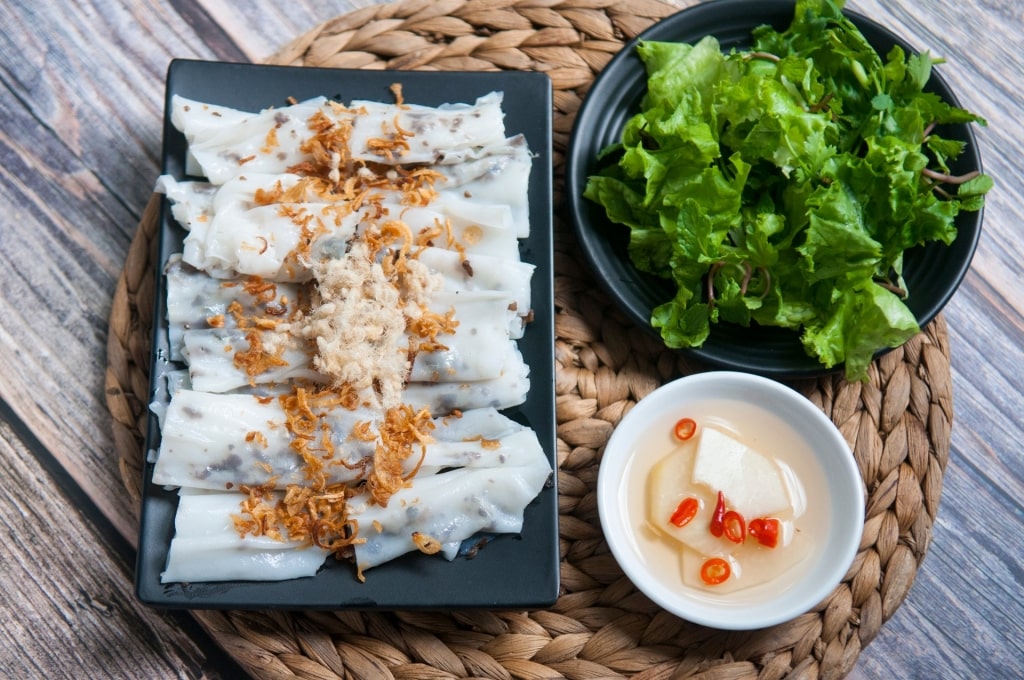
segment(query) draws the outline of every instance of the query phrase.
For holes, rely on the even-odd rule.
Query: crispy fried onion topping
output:
[[[329,390],[312,393],[298,387],[293,393],[278,398],[286,414],[285,426],[292,437],[291,447],[303,460],[306,483],[289,485],[283,492],[275,491],[276,478],[260,486],[242,486],[241,491],[247,495],[237,515],[232,516],[235,529],[242,535],[266,536],[278,540],[291,540],[333,551],[340,558],[348,555],[352,545],[359,543],[358,522],[348,515],[347,500],[365,488],[373,502],[386,506],[392,495],[407,484],[419,471],[434,424],[427,409],[416,411],[406,404],[386,410],[380,423],[359,422],[349,436],[365,441],[376,441],[375,453],[354,466],[336,457],[334,438],[325,415],[334,407],[351,407],[350,400],[357,398],[354,392],[341,393]],[[361,470],[362,484],[330,484],[325,465],[338,464]],[[410,472],[405,473],[405,461],[418,454],[419,460]],[[248,438],[258,442],[263,439],[262,433],[254,432]]]
[[[431,439],[430,432],[435,428],[428,409],[417,411],[407,404],[402,404],[397,407],[386,410],[383,422],[380,426],[378,440],[373,459],[373,467],[366,484],[367,489],[374,502],[386,507],[391,496],[404,487],[418,472],[426,452],[426,445]],[[418,448],[419,460],[411,472],[404,474],[404,462],[417,453]]]
[[[399,398],[416,352],[445,349],[438,336],[453,333],[458,325],[453,309],[441,314],[430,310],[430,299],[443,282],[416,259],[421,249],[438,244],[465,253],[446,221],[414,234],[399,215],[390,214],[386,204],[417,207],[427,206],[439,196],[435,185],[445,177],[427,166],[400,166],[353,160],[350,145],[353,118],[361,112],[333,104],[331,113],[317,112],[306,122],[312,134],[300,148],[310,159],[287,169],[299,179],[255,191],[257,205],[272,205],[299,228],[299,243],[286,259],[286,266],[312,268],[313,278],[301,311],[285,319],[275,318],[271,309],[258,318],[245,318],[241,305],[233,304],[227,311],[245,333],[250,346],[233,359],[251,377],[283,364],[284,345],[266,339],[272,335],[291,336],[315,347],[314,367],[330,379],[329,386],[312,392],[300,387],[278,399],[285,413],[291,448],[302,460],[305,482],[275,491],[275,479],[262,486],[241,487],[246,496],[233,520],[238,533],[298,541],[333,551],[339,557],[350,557],[353,545],[361,542],[357,520],[349,516],[348,499],[367,492],[372,502],[385,507],[396,492],[408,485],[422,464],[434,425],[428,410],[416,411]],[[368,145],[383,160],[394,160],[407,150],[412,132],[403,128],[397,114]],[[356,235],[346,243],[344,255],[313,262],[312,244],[351,217],[360,223]],[[381,409],[377,420],[358,423],[349,433],[333,433],[327,415],[331,408],[356,409],[369,404]],[[374,454],[352,464],[336,454],[335,446],[345,438],[374,443]],[[260,303],[278,309],[274,284],[253,278],[245,282],[245,290]],[[359,470],[358,481],[347,484],[329,484],[331,464]],[[412,537],[419,550],[430,555],[441,549],[438,540],[418,533]],[[262,432],[246,435],[250,443],[266,446]],[[398,107],[404,107],[400,85],[392,88]],[[276,133],[267,137],[266,148],[277,145]],[[372,405],[367,394],[375,394],[378,402]]]

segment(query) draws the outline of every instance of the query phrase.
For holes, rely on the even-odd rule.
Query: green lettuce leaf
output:
[[[697,347],[706,341],[714,322],[779,326],[797,331],[807,352],[829,367],[844,363],[847,378],[862,381],[876,352],[901,344],[918,331],[917,322],[900,297],[904,251],[929,242],[951,243],[956,237],[954,219],[961,210],[981,210],[993,180],[986,175],[958,178],[959,190],[936,191],[964,144],[941,137],[942,125],[986,121],[923,90],[938,60],[926,53],[908,56],[897,46],[882,58],[843,13],[843,0],[797,0],[791,25],[781,32],[766,25],[753,30],[751,51],[724,51],[713,36],[692,44],[642,41],[636,49],[647,70],[648,86],[640,110],[625,124],[621,140],[600,152],[601,172],[589,178],[584,196],[603,205],[610,220],[629,228],[629,256],[637,268],[673,282],[676,294],[653,310],[651,321],[670,348]]]
[[[806,350],[829,368],[844,362],[847,375],[866,376],[868,367],[876,352],[884,348],[898,347],[920,331],[916,320],[898,296],[868,280],[842,289],[829,315],[819,324],[807,324],[801,339]]]

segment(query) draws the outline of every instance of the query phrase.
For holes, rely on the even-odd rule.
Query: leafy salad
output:
[[[678,287],[674,298],[653,309],[651,322],[671,348],[700,347],[715,322],[777,326],[798,330],[805,350],[828,368],[844,363],[847,379],[864,380],[872,357],[880,349],[899,346],[919,331],[918,322],[903,300],[908,293],[902,273],[905,250],[933,241],[949,244],[956,238],[955,216],[961,211],[980,211],[993,180],[979,173],[953,177],[949,165],[963,151],[963,143],[936,135],[936,125],[986,121],[923,90],[934,64],[942,63],[928,54],[908,55],[897,45],[883,59],[842,11],[844,0],[797,0],[793,23],[782,33],[766,25],[753,30],[751,50],[725,52],[711,35],[694,44],[646,41],[637,47],[649,80],[641,111],[627,122],[620,141],[601,151],[602,171],[589,178],[584,196],[603,205],[610,220],[630,228],[629,255],[636,268],[670,280]]]

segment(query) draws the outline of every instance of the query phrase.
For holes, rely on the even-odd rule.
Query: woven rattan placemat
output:
[[[795,385],[834,420],[851,445],[867,489],[866,522],[860,551],[840,586],[814,610],[790,622],[755,632],[722,632],[693,625],[665,613],[639,593],[622,574],[604,543],[596,513],[595,487],[601,450],[613,428],[633,403],[670,378],[699,370],[624,319],[595,284],[575,245],[560,204],[561,165],[573,118],[592,78],[624,43],[677,7],[654,0],[405,0],[359,10],[326,22],[290,43],[272,59],[273,63],[358,68],[465,70],[525,69],[547,72],[554,86],[554,154],[556,185],[556,371],[562,595],[550,610],[521,612],[319,612],[195,611],[193,616],[253,677],[378,678],[760,678],[838,678],[850,672],[860,652],[904,600],[929,544],[949,451],[952,403],[947,332],[941,316],[902,348],[888,353],[871,367],[869,383],[853,385],[835,375]],[[114,422],[114,441],[125,485],[137,501],[141,495],[142,434],[145,430],[158,200],[149,204],[132,244],[112,304],[106,393]]]

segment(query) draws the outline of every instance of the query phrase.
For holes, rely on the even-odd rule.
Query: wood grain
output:
[[[328,18],[375,3],[371,0],[296,0],[288,3],[215,0],[100,0],[47,2],[12,0],[0,8],[0,206],[0,369],[0,399],[38,442],[28,443],[0,421],[0,525],[7,540],[0,552],[0,677],[205,677],[236,672],[229,663],[218,669],[181,619],[139,608],[131,593],[131,565],[89,514],[113,527],[123,541],[134,541],[135,521],[116,466],[103,392],[107,320],[113,289],[129,243],[158,172],[164,73],[172,57],[262,60],[292,38]],[[912,44],[947,59],[939,69],[967,106],[989,120],[976,134],[986,169],[998,182],[986,208],[984,233],[971,272],[946,311],[953,357],[954,428],[942,502],[929,553],[907,600],[862,655],[850,678],[929,677],[1007,678],[1024,676],[1024,605],[1017,589],[1024,578],[1024,470],[1019,443],[1024,440],[1024,305],[1022,301],[1024,198],[1024,97],[1020,90],[1024,56],[1018,47],[1024,12],[1015,0],[988,0],[984,3],[851,0],[848,6],[911,37]],[[76,508],[53,485],[73,484],[94,506]]]
[[[0,20],[7,28],[0,39],[0,52],[4,55],[2,115],[5,122],[0,137],[0,202],[16,209],[6,216],[0,248],[3,262],[14,264],[0,282],[0,318],[4,318],[4,341],[0,346],[0,394],[127,539],[136,532],[130,508],[117,484],[116,461],[112,459],[108,424],[103,421],[103,345],[111,295],[131,236],[156,175],[161,137],[162,83],[170,55],[211,57],[200,40],[168,6],[136,7],[134,14],[118,4],[100,3],[29,3],[34,9],[5,2],[0,8]],[[106,45],[108,49],[80,49],[84,45]]]
[[[132,565],[110,544],[119,540],[115,533],[105,537],[66,497],[13,429],[0,422],[0,465],[4,471],[4,481],[0,488],[0,531],[5,538],[0,556],[0,636],[0,677],[11,678],[63,677],[94,678],[222,677],[222,671],[210,666],[208,653],[188,635],[198,629],[194,624],[182,629],[182,615],[165,615],[143,607],[133,598]],[[226,656],[218,652],[215,659],[224,667]]]

